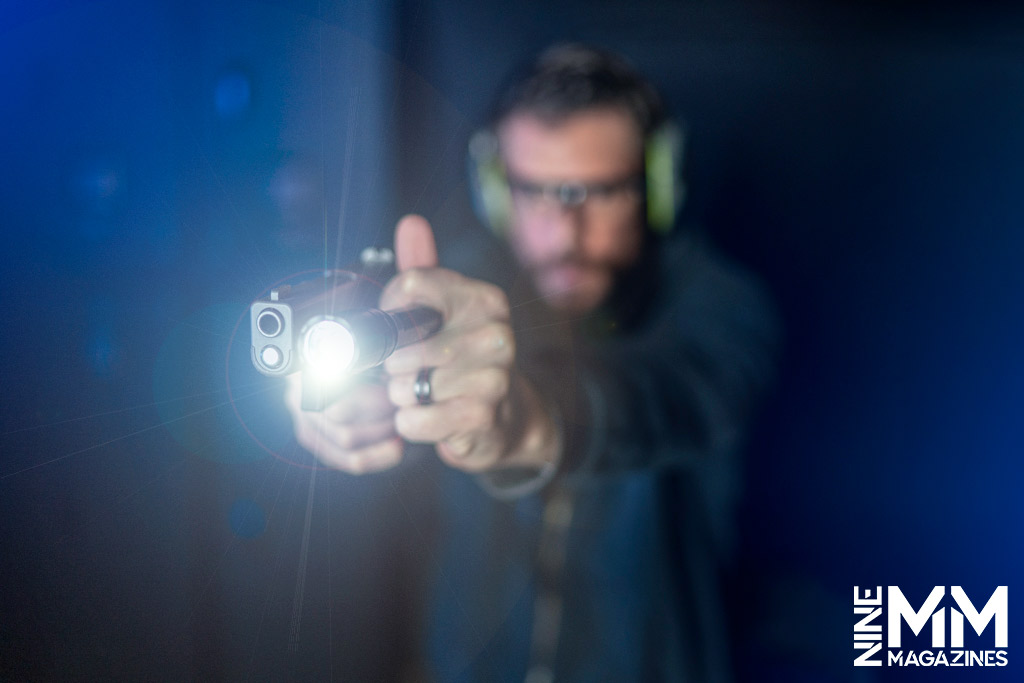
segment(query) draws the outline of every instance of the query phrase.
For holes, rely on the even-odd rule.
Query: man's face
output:
[[[643,165],[641,134],[627,113],[613,109],[597,109],[578,113],[552,125],[528,113],[513,114],[498,127],[500,147],[512,189],[513,213],[510,228],[510,241],[522,266],[528,270],[540,295],[555,309],[582,314],[600,305],[610,292],[618,273],[637,262],[643,241],[643,215],[640,182]]]

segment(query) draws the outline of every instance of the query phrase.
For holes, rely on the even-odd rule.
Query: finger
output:
[[[489,440],[486,435],[478,433],[472,433],[455,436],[451,439],[437,444],[436,451],[441,460],[450,466],[469,472],[477,472],[485,470],[492,466],[496,459],[493,448],[488,445]]]
[[[383,470],[395,466],[402,460],[403,448],[401,440],[397,438],[391,438],[354,451],[321,451],[313,454],[324,464],[351,474],[361,474]]]
[[[461,397],[474,397],[493,404],[504,398],[508,392],[510,379],[508,370],[503,367],[490,366],[476,369],[465,369],[445,366],[435,368],[430,377],[431,395],[433,402],[438,403]],[[419,405],[413,388],[419,373],[409,373],[393,377],[388,385],[388,395],[391,403],[399,407]]]
[[[285,401],[293,417],[296,441],[324,464],[354,474],[381,470],[396,465],[402,458],[402,445],[395,432],[393,416],[394,408],[387,399],[385,387],[380,385],[364,385],[357,393],[362,394],[364,389],[366,402],[374,404],[361,409],[351,407],[357,397],[334,404],[325,412],[309,412],[301,410],[301,375],[297,373],[288,377]],[[363,412],[380,410],[383,405],[382,419],[364,419],[358,422],[336,420],[336,414],[346,413],[350,416]]]
[[[386,386],[379,384],[362,384],[354,387],[339,400],[327,407],[323,412],[328,419],[338,423],[364,421],[373,421],[389,417],[394,413],[394,407],[388,399],[388,394]]]
[[[493,284],[469,278],[451,270],[440,268],[426,269],[412,269],[401,272],[389,281],[380,296],[380,307],[386,310],[399,309],[416,305],[428,305],[440,311],[448,325],[464,325],[491,319],[508,321],[510,313],[508,300],[503,290]]]
[[[307,414],[304,419],[296,423],[296,440],[305,448],[319,457],[335,462],[344,462],[351,454],[397,436],[392,419],[384,420],[375,423],[354,425],[338,425],[325,419],[320,414]]]
[[[413,406],[401,408],[395,414],[395,428],[399,435],[411,442],[436,443],[450,439],[460,434],[478,431],[486,431],[495,425],[495,407],[482,401],[463,398],[458,398],[453,400],[426,406]]]
[[[380,471],[396,466],[402,460],[404,453],[403,443],[399,437],[387,440],[361,450],[357,454],[361,461],[361,465],[365,473]]]
[[[395,234],[395,244],[396,264],[399,272],[415,268],[436,268],[439,264],[435,240],[430,224],[423,217],[411,214],[404,217],[397,224]]]
[[[439,268],[432,269],[408,269],[400,272],[388,282],[381,293],[379,301],[381,308],[385,310],[401,309],[418,305],[426,305],[438,310],[447,319],[453,294],[458,293],[463,286],[464,277],[453,271]]]
[[[436,367],[446,365],[465,368],[477,368],[491,365],[502,366],[512,365],[515,355],[514,333],[506,322],[490,321],[471,329],[452,328],[421,342],[397,350],[385,361],[385,368],[392,376],[415,372],[424,367]]]
[[[336,423],[325,418],[317,425],[323,436],[339,449],[349,451],[361,449],[370,445],[396,436],[393,420],[390,416],[386,419],[370,422],[348,423]]]
[[[295,437],[299,444],[312,453],[329,456],[340,456],[389,438],[396,436],[392,418],[372,423],[354,424],[337,424],[325,419],[321,414],[307,413],[295,421]]]

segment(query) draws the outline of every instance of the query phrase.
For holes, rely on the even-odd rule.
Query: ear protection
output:
[[[648,227],[656,234],[665,235],[671,231],[685,200],[686,188],[682,173],[682,159],[685,142],[684,131],[670,120],[658,127],[645,139],[645,161],[644,176],[646,192],[646,215]],[[488,127],[477,131],[470,138],[467,157],[470,188],[475,212],[481,221],[500,238],[507,235],[513,210],[511,193],[504,165],[500,155],[497,134]]]

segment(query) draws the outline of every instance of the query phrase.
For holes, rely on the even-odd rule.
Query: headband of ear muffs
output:
[[[645,160],[646,214],[648,227],[656,234],[666,235],[673,229],[678,214],[685,200],[686,187],[682,175],[682,160],[685,141],[683,130],[670,120],[655,129],[645,140]],[[470,138],[467,156],[470,188],[475,212],[481,221],[499,237],[506,237],[512,214],[512,199],[503,161],[500,155],[497,135],[491,128],[477,130]]]

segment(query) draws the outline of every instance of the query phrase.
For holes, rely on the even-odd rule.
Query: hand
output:
[[[436,336],[398,350],[384,364],[391,378],[387,390],[391,402],[398,408],[395,418],[396,432],[409,441],[434,443],[440,457],[448,464],[467,471],[481,471],[503,466],[524,465],[543,467],[553,463],[559,450],[557,432],[536,391],[514,371],[515,339],[509,320],[509,305],[505,294],[494,285],[462,276],[454,271],[439,268],[431,226],[420,216],[407,216],[397,225],[395,243],[399,274],[388,284],[381,296],[381,308],[394,309],[423,304],[439,309],[445,322]],[[421,368],[431,368],[432,405],[418,405],[412,387]]]
[[[394,423],[395,407],[388,401],[386,388],[380,384],[361,379],[348,390],[343,397],[329,406],[322,412],[308,412],[301,409],[302,378],[300,372],[289,376],[285,398],[286,405],[292,417],[297,441],[326,465],[354,474],[359,474],[382,470],[398,465],[403,455],[402,441],[395,432]]]

